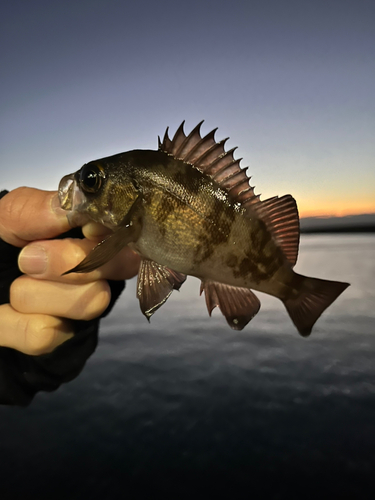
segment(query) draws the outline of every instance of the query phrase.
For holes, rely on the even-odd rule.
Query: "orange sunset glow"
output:
[[[314,206],[306,204],[302,202],[298,204],[299,214],[301,218],[308,217],[342,217],[352,215],[368,214],[375,213],[375,202],[366,202],[350,203],[345,206],[339,205],[334,203],[330,204],[324,204],[321,206]]]

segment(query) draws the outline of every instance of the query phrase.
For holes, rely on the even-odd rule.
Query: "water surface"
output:
[[[119,495],[153,495],[162,490],[173,498],[183,498],[183,491],[194,489],[207,494],[226,491],[236,498],[289,498],[298,495],[308,498],[324,495],[351,494],[353,498],[370,498],[375,462],[375,235],[304,235],[302,239],[297,272],[335,280],[348,281],[352,284],[319,320],[308,340],[299,336],[281,303],[273,298],[258,293],[263,306],[255,319],[241,332],[231,331],[218,310],[208,317],[203,296],[199,298],[199,282],[191,277],[148,322],[141,313],[135,295],[135,281],[130,281],[112,314],[102,323],[99,346],[81,375],[52,394],[39,393],[29,408],[0,408],[0,471],[5,499],[42,493],[63,498],[113,498]]]

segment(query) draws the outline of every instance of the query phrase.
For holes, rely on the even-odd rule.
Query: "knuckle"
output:
[[[2,199],[1,210],[4,215],[7,219],[17,220],[21,218],[22,214],[25,212],[25,208],[28,200],[27,191],[27,187],[20,187],[15,189],[10,192]]]
[[[62,251],[60,255],[62,254],[62,259],[59,260],[57,265],[59,269],[59,271],[64,272],[75,267],[84,260],[93,248],[93,243],[86,240],[78,240],[70,238],[65,238],[62,243],[58,242],[61,246]],[[94,271],[91,273],[72,273],[65,276],[63,280],[74,283],[85,283],[91,280],[90,278],[93,273],[98,274]]]
[[[50,353],[56,346],[57,333],[55,328],[48,324],[44,315],[31,315],[25,322],[24,328],[25,342],[25,352],[33,356]]]
[[[79,264],[85,259],[92,249],[94,245],[90,242],[86,240],[79,240],[77,243],[77,240],[72,240],[71,246],[72,250],[70,257],[70,263],[75,266]]]
[[[110,288],[108,282],[104,280],[100,280],[92,284],[90,291],[86,299],[84,306],[79,310],[81,311],[79,319],[88,321],[96,318],[102,314],[106,309],[110,302],[111,297],[111,293]]]
[[[21,276],[12,282],[9,292],[10,298],[10,303],[15,310],[22,312],[24,308],[25,302],[25,281],[26,277]]]

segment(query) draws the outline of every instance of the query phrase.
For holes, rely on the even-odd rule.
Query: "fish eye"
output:
[[[99,165],[90,163],[83,166],[80,172],[79,183],[83,191],[90,193],[96,193],[101,187],[103,183],[105,176],[104,169]]]

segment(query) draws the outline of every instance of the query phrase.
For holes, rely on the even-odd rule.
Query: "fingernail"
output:
[[[21,271],[26,274],[40,274],[44,273],[47,269],[47,255],[43,247],[36,245],[27,245],[21,252],[18,259],[18,264]]]
[[[61,207],[60,200],[57,192],[52,198],[51,201],[51,207],[54,213],[58,215],[58,216],[62,216],[66,217],[67,213],[66,210],[62,209]]]

